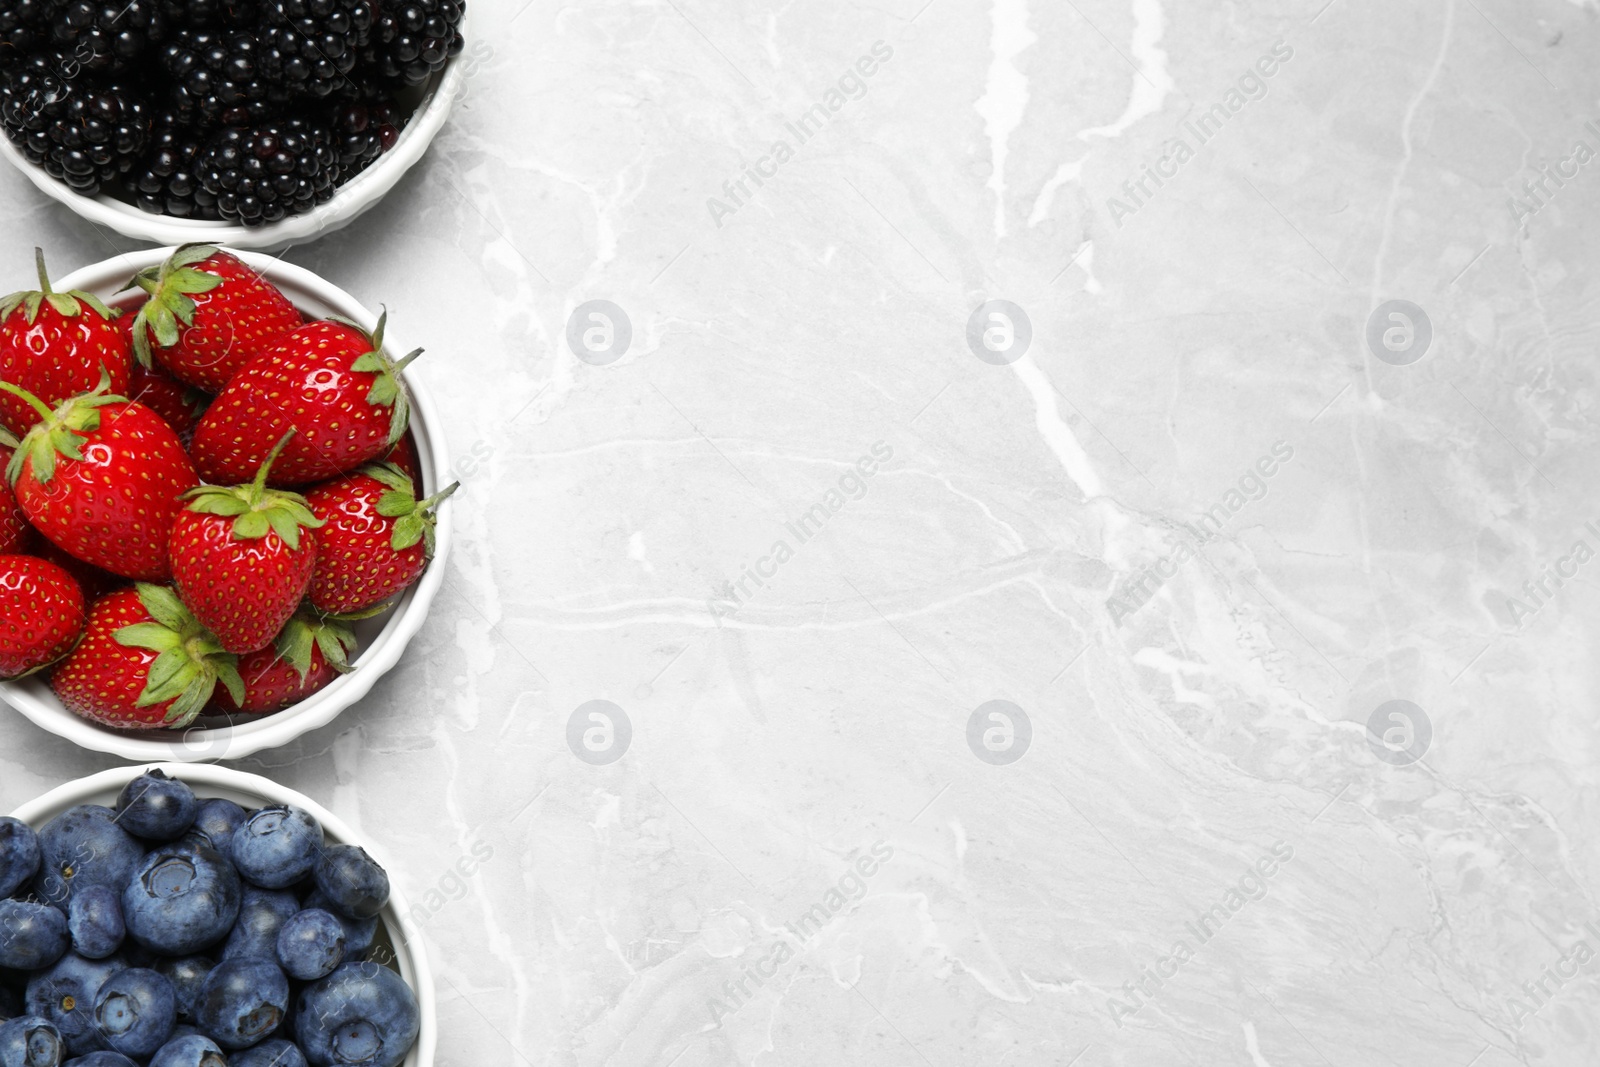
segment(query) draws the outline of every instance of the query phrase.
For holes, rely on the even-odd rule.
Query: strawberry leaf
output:
[[[251,511],[238,517],[233,524],[233,534],[236,540],[254,540],[265,536],[270,527],[269,521],[266,515],[259,511]]]
[[[132,623],[118,629],[113,635],[114,640],[126,647],[142,648],[163,653],[181,646],[181,638],[179,634],[167,627],[155,622]]]
[[[398,552],[413,546],[423,539],[426,524],[424,516],[420,513],[411,513],[401,518],[396,522],[391,537],[391,547]]]
[[[237,657],[230,655],[216,658],[213,665],[216,673],[216,679],[221,682],[236,704],[242,705],[246,698],[246,688],[237,666]],[[208,689],[208,699],[210,694]]]
[[[170,587],[141,582],[135,585],[141,602],[147,612],[160,624],[179,632],[192,625],[196,625],[195,619]]]
[[[193,662],[181,647],[175,647],[161,652],[148,668],[146,684],[136,702],[136,706],[142,707],[172,699],[184,692],[191,680],[190,668]]]
[[[65,317],[77,317],[81,311],[81,307],[76,299],[66,293],[47,293],[44,300],[59,314]]]
[[[416,502],[413,493],[407,488],[406,490],[389,490],[381,495],[376,508],[379,514],[385,517],[395,518],[411,514],[415,510]]]

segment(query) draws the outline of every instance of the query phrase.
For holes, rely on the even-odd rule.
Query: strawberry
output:
[[[303,610],[291,618],[272,645],[241,657],[238,666],[245,688],[245,699],[236,702],[226,690],[216,691],[213,703],[218,711],[259,714],[277,711],[299,702],[332,682],[338,675],[349,671],[348,656],[356,649],[357,640],[348,625],[350,616],[324,616]]]
[[[127,585],[127,579],[78,559],[45,538],[36,534],[30,539],[33,543],[26,553],[55,564],[72,576],[82,591],[87,604],[92,604],[109,592]]]
[[[412,480],[393,464],[370,464],[354,474],[312,489],[306,497],[314,514],[326,523],[318,532],[318,555],[309,591],[310,603],[324,613],[357,613],[381,603],[416,582],[433,554],[435,531],[435,508],[458,488],[458,482],[422,502],[416,500]]]
[[[380,461],[393,464],[415,482],[419,477],[419,462],[413,435],[409,431],[398,440],[388,452],[383,455]]]
[[[284,435],[250,484],[228,487],[202,485],[187,493],[189,502],[172,527],[168,548],[176,587],[184,602],[230,653],[250,653],[267,647],[296,610],[311,580],[318,545],[312,531],[323,524],[310,512],[305,498],[296,493],[265,488],[269,470],[291,435]]]
[[[82,640],[54,672],[50,683],[63,705],[78,715],[111,726],[131,729],[180,728],[188,725],[204,708],[219,680],[237,702],[245,697],[236,657],[223,651],[215,636],[204,629],[169,587],[144,583],[108,594],[91,608]]]
[[[41,416],[15,451],[6,472],[26,517],[48,538],[75,557],[128,578],[163,581],[170,576],[166,544],[186,492],[198,484],[194,470],[175,432],[149,407],[105,392],[110,380],[104,376],[94,392],[63,401],[53,412],[27,391],[0,380],[0,391],[25,399]]]
[[[85,599],[77,582],[62,568],[43,559],[24,555],[0,554],[0,677],[13,678],[34,672],[69,653],[85,626]]]
[[[114,313],[94,295],[78,290],[57,294],[50,287],[41,250],[35,248],[40,290],[16,292],[0,300],[0,378],[18,385],[41,398],[48,407],[93,388],[103,374],[109,375],[112,392],[120,394],[127,390],[131,361],[128,341],[113,323]],[[0,421],[17,436],[25,433],[40,419],[36,410],[15,396],[0,396]]]
[[[147,367],[134,360],[131,370],[128,394],[130,398],[153,408],[182,437],[194,429],[209,402],[209,395],[194,387],[183,384],[159,367]],[[130,309],[121,311],[115,321],[128,338],[131,352],[132,326],[137,316],[137,310]]]
[[[130,283],[151,295],[132,321],[133,351],[142,365],[152,366],[152,354],[176,380],[211,393],[219,392],[240,369],[301,323],[303,317],[277,288],[238,258],[211,245],[189,244],[180,247],[161,265],[144,269]]]
[[[297,432],[275,466],[270,484],[290,486],[317,482],[354,469],[385,454],[407,431],[410,403],[398,373],[421,352],[420,348],[396,363],[383,352],[382,339],[386,320],[382,317],[371,336],[351,323],[335,320],[316,320],[291,331],[274,349],[247,364],[213,402],[197,428],[191,449],[198,469],[207,481],[231,485],[253,476],[273,444],[290,428]]]
[[[0,553],[8,554],[26,552],[33,540],[32,530],[8,481],[0,480]],[[6,464],[10,462],[15,449],[0,444],[0,464]]]

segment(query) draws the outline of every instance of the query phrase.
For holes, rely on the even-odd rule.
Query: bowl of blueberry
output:
[[[134,238],[164,244],[204,241],[242,248],[274,249],[338,229],[375,204],[425,152],[464,86],[465,0],[8,0],[0,10],[0,151],[43,192],[90,221]]]
[[[434,998],[428,965],[410,915],[383,868],[343,823],[313,801],[264,778],[213,766],[117,768],[61,786],[0,821],[0,1064],[52,1067],[431,1067],[436,1043]]]

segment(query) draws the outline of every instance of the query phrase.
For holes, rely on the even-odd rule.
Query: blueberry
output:
[[[275,959],[279,931],[286,921],[300,910],[299,902],[291,892],[266,890],[247,885],[243,889],[241,909],[236,923],[223,946],[220,956],[222,960],[245,957]]]
[[[181,837],[195,821],[199,803],[191,788],[182,781],[169,778],[159,769],[152,769],[127,783],[119,795],[116,807],[120,825],[129,832],[139,837],[155,841],[170,841]]]
[[[36,1016],[23,1016],[0,1025],[0,1067],[59,1067],[66,1052],[57,1029],[47,1021]]]
[[[258,958],[239,958],[220,962],[203,984],[196,1014],[199,1027],[225,1049],[243,1049],[259,1042],[277,1030],[288,1007],[289,987],[287,979],[275,962]]]
[[[321,826],[307,812],[291,806],[275,805],[254,811],[234,834],[231,851],[233,861],[244,879],[263,888],[280,889],[289,887],[312,871],[323,843]]]
[[[11,817],[0,818],[0,898],[9,897],[35,877],[40,865],[40,850],[37,836],[31,827]]]
[[[231,851],[231,842],[236,829],[246,821],[247,813],[240,805],[223,798],[209,798],[200,802],[197,814],[191,830],[205,835],[212,847],[226,855]]]
[[[16,970],[35,970],[52,965],[66,953],[71,943],[66,917],[60,910],[45,904],[9,899],[0,901],[0,966]]]
[[[111,809],[97,805],[81,805],[70,809],[49,822],[38,833],[42,861],[34,883],[35,891],[47,902],[64,909],[77,887],[102,884],[120,892],[144,856],[144,847],[117,823],[117,816]]]
[[[119,1053],[107,1050],[101,1050],[67,1061],[61,1067],[139,1067],[134,1061]]]
[[[315,890],[303,901],[303,910],[319,909],[330,912],[338,918],[345,931],[345,955],[347,960],[357,959],[365,954],[375,942],[378,923],[377,918],[355,920],[339,914],[337,910],[320,890]]]
[[[364,919],[376,916],[388,901],[390,888],[387,873],[362,848],[350,845],[334,845],[324,850],[319,857],[314,872],[317,886],[338,911],[350,918]]]
[[[233,867],[220,853],[203,845],[182,843],[151,852],[136,870],[123,893],[123,913],[129,936],[145,947],[169,955],[191,954],[217,943],[228,933],[238,916],[241,904],[241,883]]]
[[[276,953],[279,963],[291,977],[304,982],[324,978],[342,963],[345,955],[345,929],[337,916],[318,908],[301,911],[285,922],[278,935]]]
[[[70,933],[74,950],[88,959],[103,959],[112,955],[120,948],[126,934],[121,907],[120,893],[106,886],[85,886],[74,894],[67,910]]]
[[[308,1060],[319,1065],[337,1064],[341,1067],[396,1067],[404,1058],[419,1034],[420,1014],[414,994],[397,973],[371,963],[343,964],[332,975],[301,990],[296,1013],[296,1037]]]
[[[157,1052],[149,1063],[149,1067],[229,1067],[218,1045],[204,1036],[193,1034],[183,1036],[170,1041]]]
[[[28,982],[26,993],[28,1013],[45,1019],[57,1028],[69,1054],[82,1055],[105,1047],[97,1031],[94,1018],[95,997],[101,986],[126,966],[122,959],[90,960],[70,951],[48,970],[34,975]]]
[[[297,1046],[288,1041],[280,1039],[271,1039],[229,1058],[229,1067],[308,1067],[306,1059]]]
[[[94,1016],[105,1042],[114,1050],[131,1057],[144,1057],[153,1054],[166,1043],[176,1023],[176,996],[172,983],[156,971],[133,967],[120,972],[102,985],[95,998]]]
[[[177,1000],[178,1014],[181,1019],[192,1018],[205,976],[215,967],[214,961],[202,956],[188,956],[176,958],[166,958],[157,963],[156,969],[173,983]]]

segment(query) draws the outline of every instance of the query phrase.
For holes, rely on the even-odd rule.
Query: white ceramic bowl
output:
[[[86,748],[141,762],[170,761],[186,763],[242,758],[261,750],[281,746],[304,733],[325,725],[368,693],[378,678],[398,662],[407,644],[418,631],[442,582],[451,539],[452,500],[447,499],[438,507],[435,555],[422,576],[383,614],[354,625],[361,645],[351,671],[300,703],[270,715],[237,715],[233,720],[206,718],[183,730],[120,731],[86,720],[65,709],[41,677],[0,682],[0,698],[43,728]],[[342,316],[371,330],[378,318],[347,293],[306,270],[257,253],[236,252],[240,258],[281,289],[308,317]],[[449,466],[442,425],[429,395],[412,376],[401,373],[412,401],[411,432],[418,456],[422,497],[438,492]],[[52,283],[57,291],[80,288],[110,301],[137,271],[165,260],[175,249],[163,248],[132,252],[77,271]],[[392,357],[408,351],[393,342],[403,331],[407,318],[404,308],[392,311],[384,348]]]
[[[133,204],[106,195],[84,196],[29,162],[6,136],[0,135],[0,153],[44,193],[92,223],[106,227],[128,237],[165,246],[201,241],[241,249],[276,250],[339,230],[376,204],[422,156],[444,123],[456,99],[462,95],[469,72],[465,48],[428,82],[395,146],[356,177],[338,188],[332,199],[308,212],[267,226],[251,227],[224,222],[184,219],[145,212]],[[463,17],[460,29],[470,48],[470,9]]]
[[[380,851],[356,836],[341,820],[306,796],[263,777],[221,767],[158,765],[165,774],[188,783],[201,798],[223,797],[250,809],[272,804],[289,804],[303,809],[317,819],[332,843],[359,845],[387,870],[393,870]],[[436,1004],[433,983],[422,942],[402,894],[391,883],[391,899],[380,915],[380,945],[386,937],[395,959],[393,966],[417,995],[421,1024],[418,1040],[401,1067],[433,1067],[437,1038]],[[151,767],[133,766],[112,769],[65,784],[23,805],[11,815],[36,829],[73,806],[90,803],[112,807],[123,787]]]

